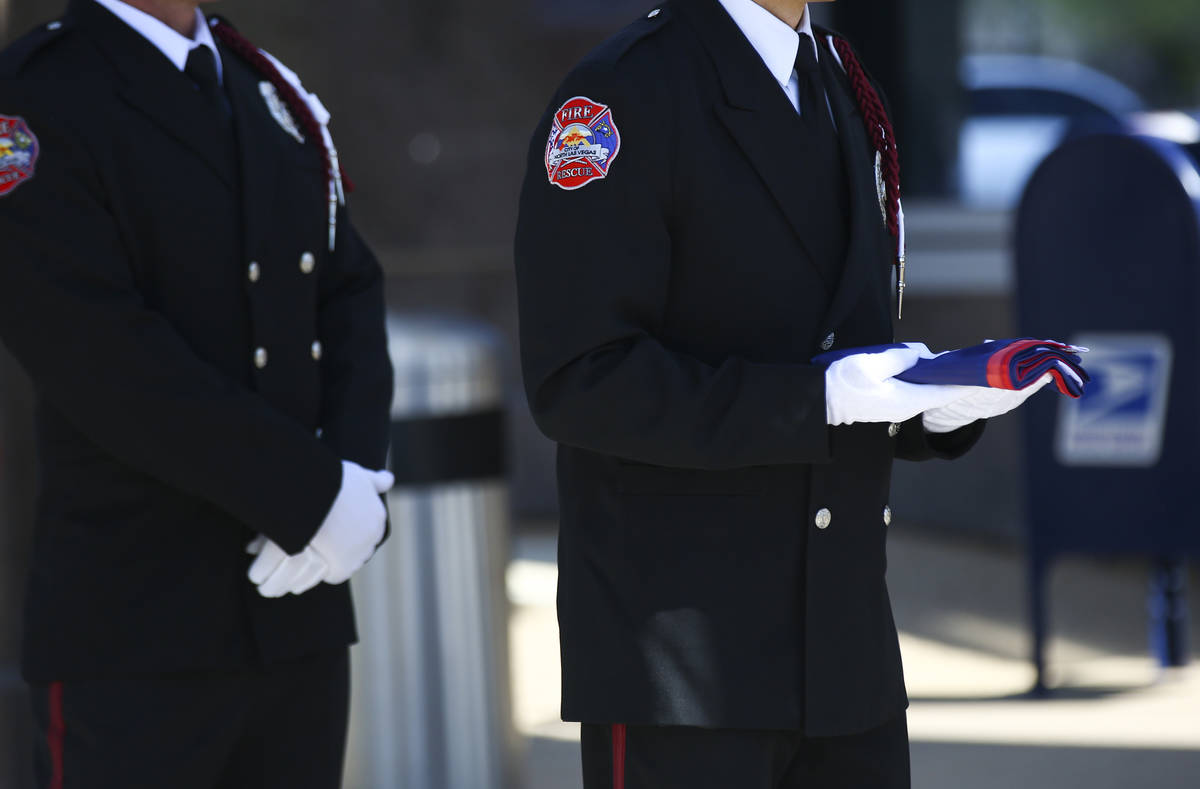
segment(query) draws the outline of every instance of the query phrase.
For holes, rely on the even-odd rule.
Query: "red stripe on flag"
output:
[[[63,789],[64,774],[63,765],[65,726],[63,711],[63,682],[54,682],[49,685],[49,725],[47,733],[47,739],[52,768],[52,775],[48,789]]]
[[[1012,357],[1018,353],[1032,347],[1042,344],[1039,340],[1021,340],[1013,343],[1008,347],[995,354],[989,359],[986,370],[987,385],[993,388],[1011,390],[1015,388],[1011,378],[1009,367]]]
[[[625,789],[626,739],[627,733],[625,724],[613,724],[612,729],[613,767],[613,789]]]

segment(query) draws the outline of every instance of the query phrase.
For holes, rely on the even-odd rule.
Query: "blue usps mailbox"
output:
[[[1019,210],[1016,239],[1020,330],[1027,335],[1060,338],[1093,348],[1083,361],[1094,380],[1080,401],[1043,397],[1031,399],[1024,419],[1029,537],[1030,594],[1037,692],[1045,692],[1046,583],[1053,560],[1066,554],[1136,554],[1153,558],[1155,568],[1151,586],[1151,644],[1164,666],[1186,662],[1184,559],[1200,555],[1200,525],[1195,514],[1200,471],[1200,385],[1196,362],[1200,351],[1200,150],[1145,136],[1098,135],[1069,141],[1044,162],[1029,184]]]

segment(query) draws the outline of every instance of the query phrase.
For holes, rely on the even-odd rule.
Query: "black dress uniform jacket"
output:
[[[327,183],[314,141],[299,143],[272,117],[260,89],[261,76],[223,48],[224,84],[232,109],[233,123],[149,42],[92,0],[73,0],[64,19],[30,34],[0,55],[0,114],[22,117],[41,143],[34,177],[0,199],[0,336],[29,372],[37,389],[41,487],[25,629],[23,669],[31,682],[242,667],[343,647],[356,637],[348,587],[321,585],[303,596],[264,600],[247,578],[246,542],[261,532],[292,553],[301,551],[320,525],[339,489],[343,457],[373,469],[384,466],[392,382],[386,346],[381,270],[342,212],[336,252],[328,252]]]
[[[886,510],[892,457],[916,460],[961,454],[978,438],[983,423],[936,439],[925,435],[919,417],[893,433],[885,423],[827,428],[823,371],[807,362],[832,341],[834,349],[892,342],[890,287],[895,243],[884,227],[873,171],[874,153],[841,70],[830,95],[849,181],[849,217],[831,196],[808,186],[799,115],[718,0],[677,0],[601,45],[567,77],[533,137],[516,241],[523,368],[533,413],[541,429],[557,443],[561,512],[559,597],[564,719],[593,722],[803,730],[812,736],[863,732],[899,714],[906,704],[898,643],[885,581]],[[569,193],[549,183],[544,157],[554,111],[577,95],[611,107],[622,145],[606,177]],[[821,257],[834,223],[850,224],[845,259]],[[816,526],[822,508],[832,514],[827,529]]]

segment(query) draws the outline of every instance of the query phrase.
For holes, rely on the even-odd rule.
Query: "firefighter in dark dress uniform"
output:
[[[573,69],[551,102],[531,144],[516,241],[523,370],[532,411],[542,431],[557,442],[560,504],[559,593],[564,719],[582,722],[584,777],[587,788],[670,789],[889,789],[909,786],[906,695],[885,578],[891,461],[957,457],[978,441],[988,411],[961,406],[961,388],[904,384],[894,379],[927,352],[920,346],[851,355],[827,368],[810,363],[820,353],[893,343],[893,277],[902,231],[896,146],[882,96],[847,41],[813,25],[803,1],[673,0],[608,40]]]
[[[382,271],[346,215],[343,180],[322,107],[287,68],[250,44],[228,24],[200,13],[195,2],[72,0],[64,17],[31,32],[0,54],[0,137],[12,141],[0,154],[0,336],[29,373],[36,387],[41,486],[25,621],[23,671],[34,692],[39,787],[210,789],[214,787],[332,788],[340,785],[348,702],[348,646],[357,637],[346,579],[367,561],[384,535],[387,437],[392,380],[386,345]]]

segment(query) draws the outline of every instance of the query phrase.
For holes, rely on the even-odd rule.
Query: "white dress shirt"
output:
[[[757,52],[794,107],[802,114],[805,109],[800,106],[799,79],[795,70],[795,63],[801,42],[813,47],[815,52],[820,52],[812,28],[810,11],[806,5],[799,26],[795,29],[752,0],[720,0],[722,5]]]
[[[162,52],[164,56],[182,72],[185,68],[188,57],[192,50],[201,46],[208,46],[215,56],[218,79],[223,82],[223,68],[220,55],[203,13],[197,8],[196,30],[192,39],[185,37],[160,20],[119,0],[94,0],[99,4],[111,12],[140,34]]]

